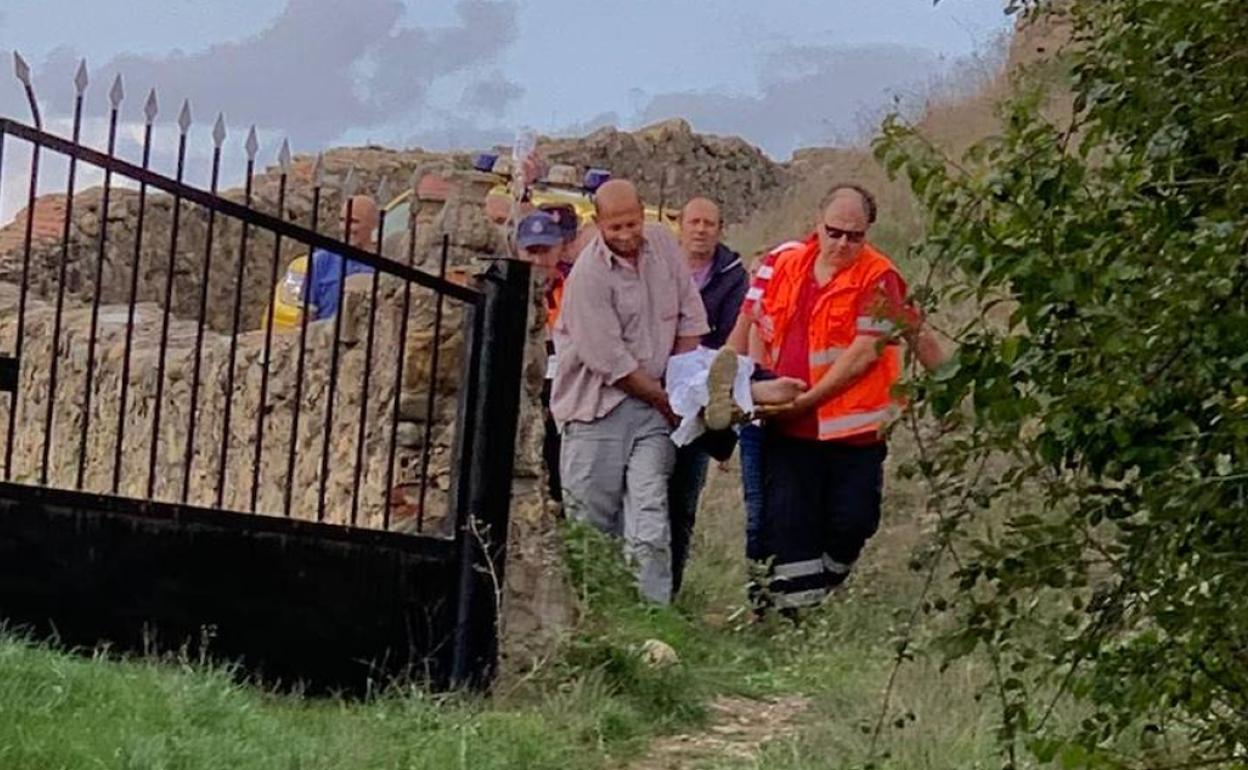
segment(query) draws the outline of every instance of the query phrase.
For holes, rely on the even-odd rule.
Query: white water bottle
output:
[[[531,128],[525,127],[517,131],[512,150],[512,156],[513,162],[518,169],[521,163],[534,152],[536,148],[536,134]]]
[[[536,152],[536,136],[532,129],[524,127],[517,132],[512,150],[512,184],[514,200],[519,201],[525,198],[527,186],[535,180],[529,178],[530,172],[527,167],[529,159]]]

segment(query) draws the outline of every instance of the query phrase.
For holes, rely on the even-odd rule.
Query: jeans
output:
[[[677,593],[682,585],[684,569],[688,560],[700,495],[705,484],[710,456],[696,441],[686,446],[677,448],[675,465],[668,487],[668,502],[671,527],[672,576],[673,596]]]
[[[763,557],[762,537],[764,494],[763,444],[764,429],[758,425],[749,424],[742,427],[739,435],[741,474],[744,504],[746,511],[746,558],[751,561],[760,561]]]

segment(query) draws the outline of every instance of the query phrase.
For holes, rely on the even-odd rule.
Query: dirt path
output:
[[[764,700],[755,700],[739,697],[720,696],[711,703],[712,723],[702,732],[663,737],[653,742],[647,755],[628,766],[628,770],[692,770],[711,760],[733,759],[748,762],[755,760],[762,745],[771,740],[793,734],[799,719],[809,706],[809,699],[801,696],[788,696]]]

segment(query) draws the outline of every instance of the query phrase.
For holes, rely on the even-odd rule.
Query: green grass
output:
[[[797,735],[768,744],[756,765],[710,760],[706,767],[835,768],[864,767],[889,672],[895,623],[912,605],[919,582],[903,567],[921,527],[909,509],[917,497],[912,490],[896,489],[889,523],[871,545],[862,569],[845,592],[796,628],[784,621],[749,626],[740,611],[746,579],[737,475],[713,470],[697,531],[687,590],[674,609],[657,609],[637,603],[603,542],[575,534],[568,542],[575,587],[587,610],[575,636],[557,658],[489,700],[468,696],[436,696],[408,687],[360,703],[280,695],[240,682],[230,669],[171,657],[127,659],[69,654],[10,635],[0,637],[0,768],[208,769],[213,768],[617,768],[642,755],[654,735],[702,730],[708,722],[707,702],[717,694],[764,695],[801,692],[812,699]],[[901,668],[875,759],[879,768],[972,767],[992,764],[992,710],[971,697],[984,672],[964,663],[941,673],[935,663],[921,659]],[[682,658],[677,666],[656,670],[641,663],[636,650],[649,637],[668,641]]]

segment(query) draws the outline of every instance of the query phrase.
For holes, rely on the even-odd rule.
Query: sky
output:
[[[125,87],[118,152],[136,153],[144,98],[154,86],[160,107],[153,163],[171,165],[178,134],[172,125],[183,99],[189,99],[194,123],[189,175],[204,174],[214,116],[222,111],[230,128],[227,153],[254,123],[261,137],[261,161],[287,137],[296,153],[365,142],[436,149],[478,149],[509,141],[522,126],[547,134],[572,135],[610,124],[629,129],[672,116],[686,117],[698,131],[740,135],[781,160],[800,147],[858,141],[887,109],[918,105],[934,84],[965,68],[985,67],[1012,25],[998,0],[718,0],[89,0],[4,0],[0,13],[0,114],[28,120],[24,95],[11,73],[11,51],[18,50],[30,64],[45,119],[51,130],[68,134],[73,104],[73,74],[84,57],[90,74],[83,139],[98,146],[105,142],[108,86],[119,72]],[[6,168],[0,195],[0,215],[10,209],[20,181]]]

